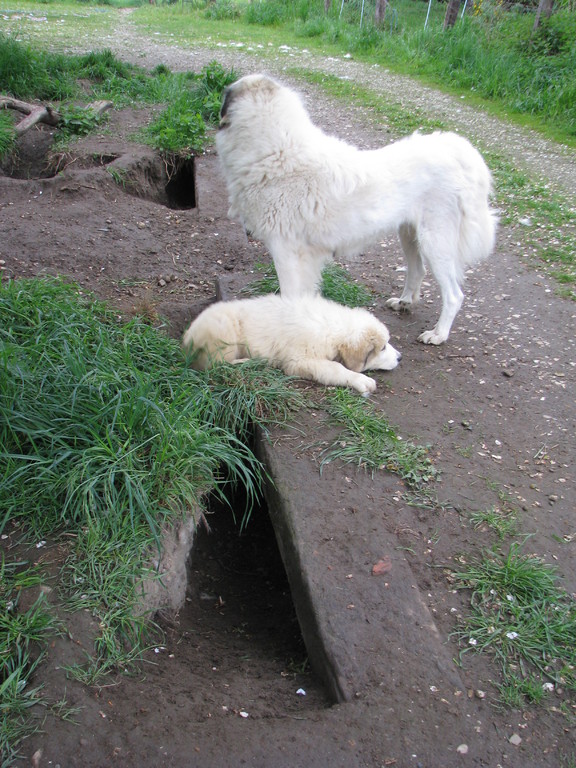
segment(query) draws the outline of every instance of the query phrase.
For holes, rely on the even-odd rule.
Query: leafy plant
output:
[[[198,76],[192,79],[188,78],[183,91],[172,99],[168,107],[146,129],[145,134],[149,142],[162,151],[185,154],[199,151],[205,146],[207,125],[218,122],[223,91],[225,87],[236,79],[236,74],[232,71],[226,71],[216,62],[212,62],[204,68]]]
[[[95,129],[102,121],[103,117],[97,114],[89,108],[71,106],[67,106],[60,111],[61,119],[58,125],[60,138],[65,140],[72,136],[85,136]]]

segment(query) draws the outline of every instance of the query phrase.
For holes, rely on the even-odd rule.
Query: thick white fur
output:
[[[231,85],[225,93],[216,145],[228,188],[231,218],[240,218],[246,228],[269,248],[278,276],[282,295],[290,298],[317,292],[323,267],[334,256],[338,259],[360,252],[390,231],[398,231],[408,267],[402,296],[387,300],[390,308],[405,311],[418,301],[426,267],[439,283],[443,308],[436,326],[419,337],[424,343],[439,344],[446,340],[464,298],[461,288],[466,267],[489,255],[494,246],[497,219],[487,202],[491,191],[491,175],[479,152],[466,140],[453,133],[437,132],[430,135],[415,134],[378,150],[364,151],[326,134],[312,123],[297,93],[262,74],[245,76]]]
[[[397,366],[401,355],[389,342],[389,331],[369,310],[343,306],[318,296],[308,296],[295,300],[272,294],[260,297],[212,304],[195,319],[183,335],[183,346],[198,352],[191,362],[197,369],[204,369],[217,361],[238,362],[250,357],[265,359],[288,374],[330,385],[350,386],[366,396],[376,389],[376,381],[361,372],[367,370],[391,370]]]

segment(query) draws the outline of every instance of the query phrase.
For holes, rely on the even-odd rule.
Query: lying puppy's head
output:
[[[338,359],[346,368],[358,372],[369,370],[393,370],[398,364],[402,355],[389,342],[389,333],[385,326],[380,324],[380,327],[373,329],[367,329],[359,336],[355,336],[338,347]]]
[[[280,90],[282,86],[270,77],[260,74],[246,75],[225,88],[220,114],[220,118],[219,129],[224,129],[230,125],[234,103],[244,98],[248,98],[254,102],[268,103],[275,94]]]

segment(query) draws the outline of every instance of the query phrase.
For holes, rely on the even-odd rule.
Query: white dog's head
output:
[[[251,74],[243,77],[231,84],[225,89],[221,108],[219,129],[226,129],[231,123],[234,111],[242,100],[248,100],[254,106],[264,107],[271,101],[282,86],[272,78],[261,74]]]

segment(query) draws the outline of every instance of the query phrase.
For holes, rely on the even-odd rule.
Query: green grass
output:
[[[373,10],[369,3],[360,27],[360,3],[346,3],[340,18],[340,3],[334,3],[329,14],[325,16],[321,0],[300,2],[218,3],[207,11],[202,7],[174,5],[169,8],[142,6],[133,19],[144,31],[162,33],[165,40],[173,40],[184,46],[198,44],[241,45],[264,56],[286,46],[297,52],[303,48],[323,54],[341,55],[347,53],[364,61],[377,63],[472,97],[544,130],[571,141],[576,135],[576,110],[573,42],[576,14],[561,8],[545,23],[535,44],[529,44],[533,15],[507,12],[487,0],[477,15],[468,15],[447,32],[442,29],[445,7],[435,3],[426,30],[424,24],[428,6],[408,0],[398,0],[388,13],[382,29],[376,29],[372,22]]]
[[[116,108],[144,104],[166,105],[163,111],[136,136],[163,153],[176,153],[188,156],[202,151],[207,143],[207,127],[218,122],[223,89],[238,76],[234,71],[225,70],[215,60],[199,72],[172,73],[166,66],[158,66],[151,73],[120,61],[108,49],[79,56],[68,56],[40,51],[0,34],[0,91],[20,99],[37,99],[59,103],[58,109],[62,117],[57,129],[56,141],[59,150],[73,137],[87,135],[107,119],[76,103],[94,100],[110,100]],[[0,113],[0,156],[7,154],[14,147],[14,134],[9,120]]]
[[[279,372],[256,364],[240,372],[223,368],[210,377],[187,368],[179,344],[137,318],[124,323],[110,310],[72,286],[54,280],[10,282],[0,289],[0,303],[0,530],[17,521],[29,538],[63,537],[74,543],[61,576],[73,601],[97,615],[103,635],[97,642],[95,668],[124,667],[141,652],[150,622],[134,613],[139,597],[136,578],[158,545],[162,527],[180,518],[184,513],[202,508],[204,495],[211,489],[223,496],[229,483],[240,483],[248,496],[247,514],[260,491],[262,468],[246,444],[254,423],[270,423],[284,418],[302,402],[298,392],[287,387],[287,379]]]
[[[499,687],[501,701],[507,706],[520,708],[528,703],[539,703],[553,690],[564,691],[568,699],[573,698],[576,688],[576,648],[574,641],[576,630],[576,601],[559,586],[556,570],[534,554],[523,554],[521,544],[514,543],[505,555],[491,552],[472,562],[464,569],[454,574],[457,588],[471,591],[471,615],[465,618],[456,633],[463,646],[462,655],[469,652],[487,653],[496,661],[501,673]]]
[[[164,111],[140,133],[145,141],[161,151],[188,155],[201,152],[207,142],[207,126],[218,124],[223,89],[237,78],[237,73],[225,70],[216,62],[211,62],[197,77],[189,73],[182,75],[172,75],[164,71],[159,77],[170,79],[176,87],[173,97]]]
[[[523,221],[521,234],[523,257],[531,265],[542,269],[558,283],[557,293],[576,301],[576,207],[573,199],[552,190],[549,185],[519,170],[503,154],[485,151],[484,154],[493,172],[502,224],[518,226],[519,221]]]
[[[298,67],[292,67],[287,69],[291,75],[299,79],[321,87],[327,94],[346,103],[356,105],[365,109],[368,113],[372,122],[380,127],[385,125],[395,137],[400,137],[418,130],[429,132],[436,130],[443,130],[447,128],[446,123],[437,119],[428,118],[426,114],[422,109],[414,108],[407,109],[399,103],[385,98],[376,93],[371,89],[351,80],[346,80],[334,75],[311,71]]]
[[[336,389],[327,391],[323,406],[336,424],[344,424],[345,428],[334,443],[323,451],[321,467],[334,460],[352,463],[361,468],[374,472],[378,470],[385,470],[398,474],[411,488],[419,488],[437,477],[437,471],[429,457],[428,450],[400,437],[381,411],[364,399],[345,389]]]
[[[196,508],[201,513],[204,496],[211,490],[224,496],[229,483],[241,483],[248,497],[246,516],[260,491],[262,469],[247,444],[254,425],[282,421],[303,401],[281,373],[256,362],[246,367],[223,366],[209,375],[200,374],[187,367],[179,345],[138,318],[123,323],[115,313],[74,287],[55,280],[9,282],[0,289],[0,531],[17,524],[20,537],[28,541],[50,537],[65,546],[68,554],[58,581],[69,610],[88,610],[101,630],[84,665],[69,668],[69,673],[87,684],[98,683],[107,672],[129,670],[159,631],[140,608],[142,577],[157,578],[149,565],[158,546],[162,527]],[[39,702],[40,692],[30,681],[38,678],[46,637],[58,630],[43,599],[22,612],[17,600],[24,587],[42,581],[28,563],[8,563],[0,568],[0,595],[5,609],[0,617],[0,656],[4,665],[0,678],[0,739],[4,755],[14,756],[21,741],[38,723],[28,717],[30,706]]]
[[[373,305],[374,297],[369,290],[358,282],[353,280],[348,272],[338,264],[332,263],[323,270],[322,277],[321,293],[326,298],[351,307],[368,307]],[[279,284],[273,263],[257,263],[254,270],[260,275],[242,290],[244,295],[252,296],[273,293],[279,293]]]
[[[30,607],[21,608],[20,601],[25,591],[36,588],[43,582],[43,576],[37,567],[31,567],[26,563],[7,563],[0,558],[0,657],[2,664],[0,672],[0,752],[3,766],[11,765],[17,754],[17,745],[38,727],[29,717],[30,707],[43,703],[41,687],[31,683],[35,672],[43,660],[48,642],[59,630],[58,622],[52,617],[42,593]]]
[[[10,155],[15,147],[15,134],[12,120],[6,111],[2,111],[0,114],[0,161],[6,156]]]
[[[492,506],[485,509],[470,511],[465,514],[476,529],[488,529],[494,532],[500,540],[513,535],[517,532],[517,520],[515,512],[510,509],[502,509],[497,506]]]
[[[164,42],[190,47],[197,45],[242,47],[265,58],[288,48],[297,55],[303,48],[322,55],[352,54],[355,58],[411,75],[457,93],[465,93],[469,100],[574,144],[576,140],[576,79],[574,49],[576,13],[562,6],[545,22],[534,40],[530,40],[533,14],[503,10],[503,5],[485,0],[476,14],[467,14],[450,32],[441,29],[446,6],[435,3],[425,30],[427,5],[409,0],[397,0],[388,12],[382,30],[372,26],[373,7],[369,2],[360,26],[360,3],[346,3],[340,17],[340,3],[334,3],[326,16],[322,0],[244,2],[221,0],[215,3],[198,2],[152,5],[142,2],[129,17],[140,31]],[[10,34],[26,43],[47,45],[54,51],[64,51],[73,39],[88,49],[97,35],[105,48],[107,36],[112,37],[118,20],[117,9],[91,6],[52,2],[41,5],[20,0],[17,15],[5,0],[0,6],[8,11],[4,26]]]

